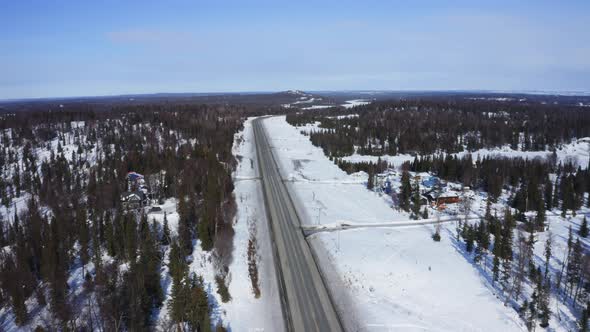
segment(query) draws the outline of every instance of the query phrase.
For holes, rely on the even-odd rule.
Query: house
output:
[[[129,190],[134,191],[140,189],[142,186],[145,187],[145,180],[143,175],[135,172],[134,171],[130,171],[127,175],[128,187]]]
[[[438,185],[439,183],[439,181],[437,177],[431,176],[431,177],[423,179],[422,181],[422,185],[427,188],[432,188]]]
[[[139,191],[134,191],[136,192],[126,192],[121,195],[121,202],[123,206],[124,207],[128,209],[135,209],[143,207],[147,202],[147,198],[145,194],[143,192]]]
[[[436,198],[436,205],[448,204],[452,204],[460,202],[460,198],[458,195],[451,193],[444,193],[442,194]]]

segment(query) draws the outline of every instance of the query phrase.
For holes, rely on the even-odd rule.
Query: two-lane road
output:
[[[271,227],[274,253],[281,293],[281,298],[286,325],[289,331],[303,331],[307,332],[316,331],[342,331],[341,325],[309,246],[304,237],[300,227],[300,220],[288,191],[281,178],[277,163],[274,157],[262,122],[265,118],[259,118],[253,121],[253,127],[260,174],[262,179],[264,197]]]

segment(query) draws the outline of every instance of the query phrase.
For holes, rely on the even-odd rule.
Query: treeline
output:
[[[525,228],[520,228],[510,209],[506,209],[503,216],[492,215],[490,211],[490,201],[488,201],[485,217],[477,223],[459,222],[457,230],[457,238],[463,241],[466,254],[476,264],[480,265],[483,272],[490,275],[491,282],[500,290],[505,304],[509,304],[517,310],[524,321],[529,331],[534,331],[537,325],[545,328],[549,326],[552,309],[550,305],[552,292],[561,297],[564,302],[572,305],[574,309],[579,308],[581,312],[578,323],[579,329],[584,332],[588,327],[590,289],[589,256],[585,253],[579,237],[587,237],[589,232],[586,217],[577,232],[576,240],[570,225],[565,258],[559,257],[561,267],[556,271],[551,271],[550,260],[555,256],[552,249],[553,239],[550,233],[545,241],[541,265],[535,262],[534,246],[536,242],[537,225],[545,223],[545,216],[537,214],[535,218],[524,223]],[[525,284],[531,285],[532,293],[526,292]]]
[[[357,146],[359,153],[368,155],[431,154],[442,152],[452,153],[505,146],[509,145],[513,150],[529,151],[552,150],[575,139],[590,136],[590,113],[584,107],[501,102],[486,100],[469,100],[462,98],[429,98],[375,103],[355,108],[358,117],[339,118],[327,117],[335,114],[335,110],[313,110],[287,115],[287,121],[294,126],[320,121],[323,129],[310,135],[315,145],[320,146],[330,155],[338,157],[351,154]]]
[[[244,117],[253,112],[237,106],[182,106],[170,107],[145,105],[114,108],[110,111],[95,112],[89,107],[75,111],[53,112],[25,112],[0,116],[0,194],[5,211],[13,211],[12,215],[0,215],[0,306],[9,307],[18,325],[28,324],[34,308],[48,307],[54,322],[38,328],[49,330],[145,330],[154,328],[154,312],[162,305],[161,272],[165,256],[169,258],[168,269],[173,281],[169,328],[176,325],[185,330],[208,331],[215,322],[210,322],[207,294],[201,279],[189,273],[187,257],[192,253],[194,240],[198,238],[203,250],[214,251],[220,273],[226,273],[231,253],[233,231],[231,223],[235,209],[231,173],[235,164],[231,149],[235,133],[241,129]],[[126,176],[130,170],[143,174],[158,201],[176,197],[179,219],[177,236],[171,237],[167,222],[162,225],[149,219],[145,212],[125,209],[121,202],[121,195],[126,189]],[[69,279],[74,271],[83,273],[84,285],[74,293]]]

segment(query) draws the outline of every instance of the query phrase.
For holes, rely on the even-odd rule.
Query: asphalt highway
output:
[[[275,261],[279,282],[283,314],[288,331],[333,331],[337,332],[343,330],[339,319],[309,246],[302,233],[300,219],[288,190],[282,179],[263,125],[264,117],[253,120],[253,127],[259,167],[267,213],[271,228]]]

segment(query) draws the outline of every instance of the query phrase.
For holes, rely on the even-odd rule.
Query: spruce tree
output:
[[[538,295],[536,291],[534,291],[532,295],[531,300],[529,303],[528,311],[526,317],[526,324],[529,331],[533,331],[536,323],[536,319],[538,315]]]
[[[545,180],[544,193],[544,198],[546,210],[552,210],[553,206],[553,186],[548,176],[547,176]]]
[[[172,321],[176,323],[180,323],[185,321],[186,317],[185,308],[186,310],[188,292],[185,285],[187,274],[186,263],[181,249],[176,240],[171,243],[171,249],[169,257],[169,269],[172,280],[172,288],[168,308],[169,314]]]
[[[211,332],[210,312],[207,293],[203,286],[203,281],[201,277],[196,277],[194,276],[187,281],[186,289],[189,293],[189,295],[186,308],[185,307],[187,321],[193,330],[198,331]]]
[[[169,245],[170,237],[170,232],[168,224],[167,214],[165,211],[164,216],[164,222],[162,236],[161,240],[161,244],[165,246]]]
[[[549,265],[550,259],[552,255],[552,235],[550,232],[547,234],[547,238],[546,240],[544,253],[545,259],[545,270],[544,274],[545,278],[548,278],[549,269]]]
[[[82,208],[77,212],[78,226],[78,236],[80,247],[80,259],[84,265],[88,263],[89,259],[89,247],[90,237],[87,219],[86,208]]]
[[[590,309],[590,302],[586,303],[586,308],[583,309],[578,323],[580,332],[588,332],[589,330],[588,321],[589,323]]]
[[[570,294],[573,294],[574,289],[574,285],[578,283],[581,273],[582,261],[582,249],[580,240],[578,238],[573,246],[568,260],[567,269],[567,273],[566,275],[570,290]]]
[[[374,169],[373,167],[369,167],[368,174],[368,176],[367,189],[372,190],[374,189],[374,183],[375,181],[374,176],[375,178]]]
[[[419,219],[420,217],[421,196],[420,193],[419,181],[417,179],[414,181],[414,185],[412,189],[412,214],[415,219]]]
[[[471,224],[467,224],[465,225],[466,233],[466,250],[469,254],[470,253],[473,251],[474,247],[474,233],[473,226],[469,225]]]
[[[545,227],[546,218],[545,203],[541,200],[539,200],[537,204],[537,208],[535,220],[536,227],[541,231],[544,231]]]
[[[503,248],[502,240],[502,236],[499,227],[496,227],[495,233],[494,236],[493,255],[493,278],[494,282],[495,282],[499,280],[500,265],[500,260],[502,257],[502,246]]]
[[[410,175],[408,171],[403,171],[401,178],[400,202],[400,206],[403,210],[408,211],[410,210],[410,200],[412,188],[411,189],[410,179]]]
[[[550,304],[550,297],[551,285],[550,278],[546,278],[544,279],[540,279],[537,287],[539,295],[539,310],[540,326],[544,328],[548,327],[551,313]]]
[[[584,238],[585,238],[588,236],[589,230],[587,222],[586,216],[584,216],[582,223],[579,230],[579,235]]]
[[[424,219],[428,219],[429,217],[427,206],[426,208],[425,206],[422,212],[422,218]]]

